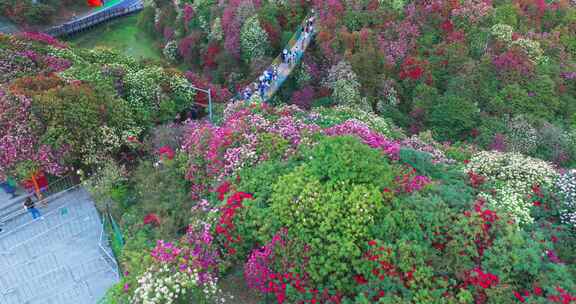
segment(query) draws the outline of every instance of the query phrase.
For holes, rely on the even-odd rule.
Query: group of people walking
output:
[[[242,97],[244,100],[248,100],[252,97],[254,93],[258,92],[260,97],[265,101],[265,97],[269,90],[278,79],[279,73],[283,67],[290,68],[296,63],[304,50],[307,40],[312,34],[314,30],[314,15],[305,21],[298,40],[290,50],[284,49],[281,54],[281,65],[273,65],[268,69],[250,86],[246,87],[242,93]]]
[[[250,86],[246,87],[243,93],[243,98],[248,101],[252,96],[254,92],[258,92],[262,98],[263,98],[274,81],[276,81],[278,77],[278,67],[273,65],[273,66],[266,70],[265,70],[263,74],[259,77],[257,82],[253,83],[253,88],[250,88]]]

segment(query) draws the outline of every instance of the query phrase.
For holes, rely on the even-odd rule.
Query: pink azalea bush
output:
[[[13,95],[3,90],[0,90],[0,129],[0,177],[16,172],[19,165],[28,164],[27,168],[41,170],[49,174],[58,175],[63,174],[67,169],[62,164],[62,158],[66,151],[66,147],[62,147],[55,149],[49,146],[40,143],[34,128],[41,125],[39,121],[34,120],[31,111],[31,100],[23,96]]]

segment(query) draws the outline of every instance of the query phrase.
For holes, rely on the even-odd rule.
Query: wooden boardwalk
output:
[[[124,0],[111,6],[70,21],[60,25],[52,27],[45,31],[45,33],[55,37],[65,36],[74,34],[91,28],[95,26],[118,17],[124,16],[142,10],[144,7],[143,0]]]

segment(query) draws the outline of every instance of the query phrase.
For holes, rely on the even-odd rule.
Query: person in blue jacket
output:
[[[9,178],[4,181],[5,182],[0,183],[0,186],[6,193],[11,195],[11,198],[15,198],[16,196],[16,186],[14,181],[10,178]]]

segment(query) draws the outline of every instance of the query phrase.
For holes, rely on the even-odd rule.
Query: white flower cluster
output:
[[[528,190],[535,184],[542,185],[551,185],[556,179],[558,175],[552,165],[545,161],[525,156],[518,153],[505,153],[494,151],[483,151],[476,154],[465,167],[466,171],[473,171],[495,181],[510,181],[523,183]]]
[[[544,62],[548,60],[544,54],[544,52],[541,47],[539,42],[529,39],[525,38],[521,38],[514,41],[509,45],[513,46],[517,46],[521,48],[528,56],[532,61],[536,63],[540,62]]]
[[[495,24],[491,29],[491,34],[498,40],[504,42],[509,43],[512,41],[513,29],[510,25],[504,24]]]
[[[560,209],[560,213],[561,221],[566,224],[573,225],[571,226],[576,227],[576,170],[572,169],[560,176],[556,182],[556,186],[563,199],[563,202]]]
[[[221,19],[219,17],[214,19],[209,36],[209,39],[212,40],[218,41],[222,41],[223,37],[223,32],[221,23]]]
[[[521,116],[518,116],[513,118],[507,122],[506,141],[506,146],[510,152],[515,152],[525,154],[529,154],[534,151],[537,147],[538,143],[538,134],[537,130],[533,127],[525,117]]]
[[[521,49],[529,57],[532,62],[537,63],[545,63],[548,59],[544,54],[539,42],[531,39],[526,38],[522,38],[514,40],[512,38],[513,33],[514,29],[510,26],[505,24],[495,24],[491,29],[491,33],[496,39],[505,43],[509,47],[517,47]]]
[[[146,272],[143,276],[138,279],[139,286],[135,291],[133,296],[132,303],[151,304],[171,304],[178,300],[181,301],[190,294],[190,289],[198,285],[198,274],[193,272],[189,273],[185,272],[172,271],[166,264],[157,269],[152,269]]]
[[[254,15],[246,20],[242,27],[240,35],[240,39],[242,54],[243,58],[246,58],[249,63],[252,59],[262,57],[266,54],[269,44],[267,33],[263,30],[256,15]]]
[[[525,224],[529,224],[533,222],[533,219],[530,214],[531,203],[524,198],[524,194],[518,190],[517,186],[512,183],[503,183],[496,189],[496,193],[490,194],[481,192],[480,197],[484,198],[489,206],[507,214],[513,217],[518,223]]]
[[[164,57],[170,61],[173,62],[177,62],[178,60],[178,48],[177,41],[173,40],[169,40],[164,47],[163,52]]]
[[[131,300],[133,304],[162,304],[185,303],[192,303],[193,298],[200,296],[204,298],[201,302],[222,303],[227,303],[223,295],[217,284],[217,280],[211,277],[204,283],[200,285],[200,278],[198,272],[195,270],[177,271],[172,269],[167,265],[163,265],[156,267],[154,266],[141,276],[138,280],[138,285]]]
[[[527,199],[533,185],[551,185],[556,181],[558,174],[555,170],[552,165],[545,161],[525,156],[518,153],[505,153],[494,151],[482,151],[475,155],[465,167],[465,172],[472,171],[486,177],[488,181],[493,182],[496,186],[496,194],[493,196],[487,195],[489,204],[511,215],[520,223],[528,223],[532,221],[530,214],[531,202]]]
[[[332,67],[331,68],[323,84],[323,85],[332,89],[333,91],[332,97],[336,103],[354,105],[359,104],[361,100],[360,93],[360,84],[357,76],[352,69],[351,65],[345,61],[341,61]]]

